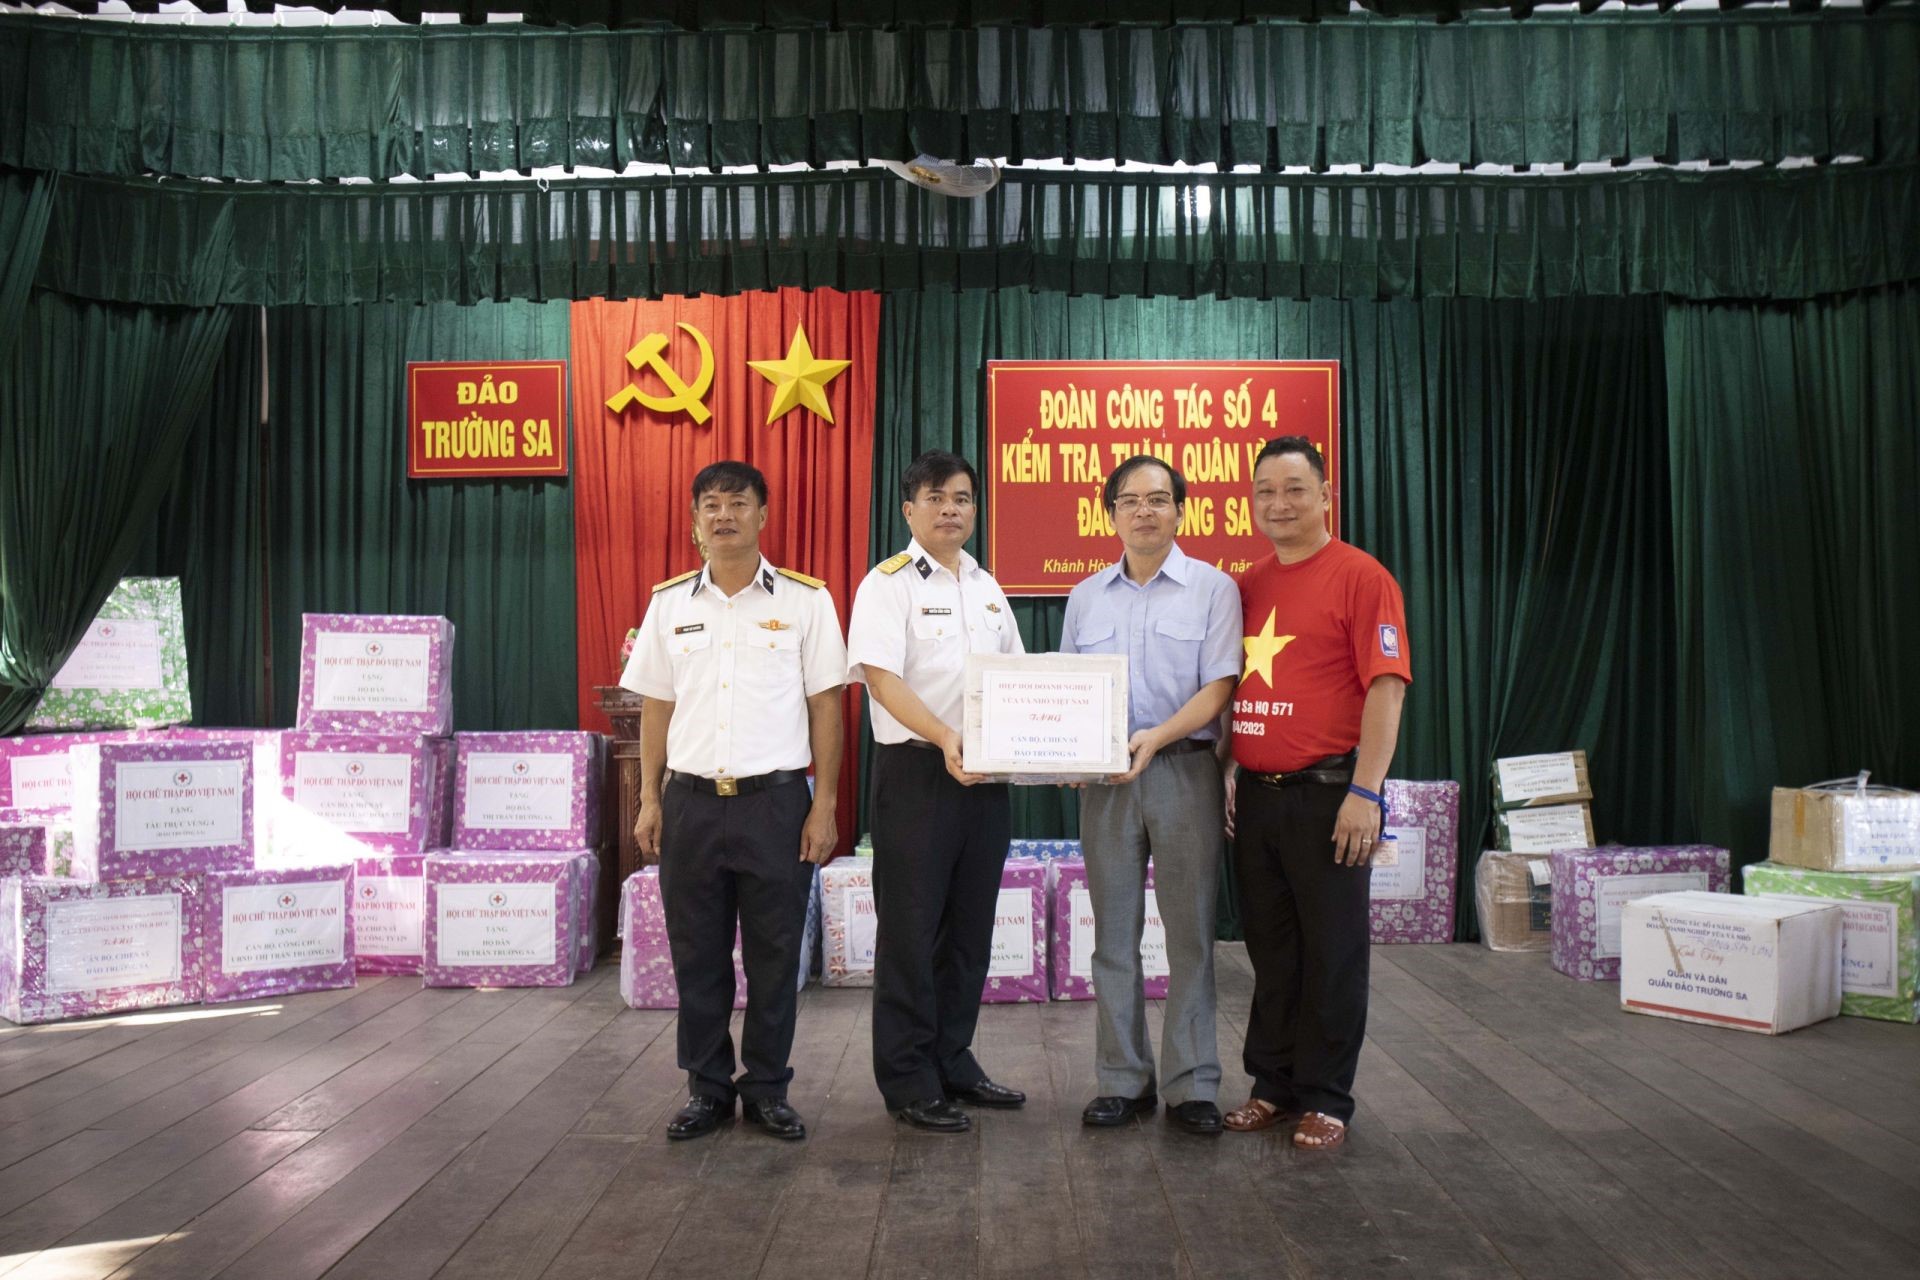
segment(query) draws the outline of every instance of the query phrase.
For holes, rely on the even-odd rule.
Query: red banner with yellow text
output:
[[[408,362],[407,371],[408,477],[414,479],[514,476],[556,476],[568,473],[566,361],[446,362]]]
[[[985,467],[989,547],[996,579],[1010,595],[1065,596],[1075,583],[1112,563],[1122,551],[1100,497],[1106,475],[1131,456],[1149,451],[1181,472],[1189,488],[1179,536],[1183,551],[1233,574],[1245,570],[1262,551],[1250,508],[1253,459],[1266,439],[1302,435],[1323,451],[1333,492],[1332,528],[1339,530],[1338,361],[991,361],[988,365],[988,454]]]

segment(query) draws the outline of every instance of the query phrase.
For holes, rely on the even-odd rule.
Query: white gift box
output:
[[[831,987],[867,987],[872,985],[877,927],[877,911],[872,887],[873,859],[851,856],[830,862],[819,869],[818,880],[821,903],[822,986]]]
[[[1621,1005],[1629,1011],[1774,1035],[1838,1016],[1842,998],[1841,967],[1844,913],[1839,904],[1794,898],[1748,897],[1692,891],[1654,894],[1625,903],[1621,913]]]

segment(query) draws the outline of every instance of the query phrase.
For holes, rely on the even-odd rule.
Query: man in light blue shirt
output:
[[[1242,669],[1242,615],[1238,589],[1225,572],[1184,555],[1174,539],[1185,511],[1186,483],[1178,471],[1148,454],[1128,459],[1108,477],[1101,496],[1126,552],[1118,563],[1077,584],[1068,599],[1061,652],[1123,654],[1129,658],[1130,770],[1082,790],[1080,821],[1089,892],[1097,923],[1092,968],[1097,1001],[1097,1096],[1083,1111],[1084,1124],[1115,1127],[1152,1112],[1163,1095],[1175,1124],[1192,1133],[1220,1133],[1213,943],[1223,842],[1223,782],[1217,754],[1221,718]],[[1148,1036],[1140,950],[1149,857],[1153,864],[1158,911],[1164,926],[1169,977],[1158,1085]]]

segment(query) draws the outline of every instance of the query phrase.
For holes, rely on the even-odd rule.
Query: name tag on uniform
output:
[[[674,627],[674,635],[681,635],[700,632],[704,630],[704,623],[697,623]]]
[[[935,607],[921,606],[921,612],[923,616],[950,616],[953,612],[951,608],[947,607]]]

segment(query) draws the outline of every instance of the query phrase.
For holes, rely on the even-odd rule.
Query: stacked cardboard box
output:
[[[29,730],[100,728],[151,728],[184,723],[192,719],[180,584],[177,578],[124,578],[109,595],[80,642],[50,684],[26,725]]]
[[[1621,911],[1621,1005],[1628,1011],[1775,1035],[1838,1015],[1842,1001],[1841,962],[1843,913],[1836,903],[1799,898],[1766,898],[1688,891],[1652,894],[1627,903]]]
[[[314,732],[444,735],[452,733],[453,714],[451,681],[454,627],[446,618],[432,616],[306,614],[303,619],[297,728]]]
[[[1773,789],[1770,861],[1817,870],[1852,871],[1920,870],[1920,793],[1889,787],[1867,785],[1864,773],[1859,779],[1800,788]]]
[[[1483,853],[1476,869],[1476,903],[1482,940],[1491,950],[1511,952],[1548,951],[1551,943],[1552,896],[1551,855],[1514,853],[1495,850]]]
[[[561,853],[549,856],[468,853],[429,855],[425,862],[424,982],[427,987],[569,986],[575,976],[578,952],[575,897],[578,873],[573,857]]]
[[[621,924],[620,991],[626,1006],[639,1009],[678,1009],[679,1001],[657,865],[638,870],[623,884],[620,917]],[[745,1008],[747,991],[738,932],[732,950],[733,1008]]]
[[[1458,873],[1458,840],[1460,785],[1454,781],[1412,782],[1388,779],[1383,790],[1387,816],[1381,847],[1391,851],[1391,861],[1375,860],[1370,883],[1370,937],[1374,943],[1447,943],[1453,939]]]
[[[1004,866],[996,910],[991,959],[982,997],[983,1003],[1046,1002],[1050,997],[1047,940],[1047,863],[1033,857],[1009,858]]]
[[[73,876],[91,882],[248,869],[253,865],[252,747],[243,743],[150,741],[75,745],[69,754],[75,794]]]
[[[421,974],[424,966],[425,854],[364,856],[356,861],[353,906],[353,926],[357,972],[380,974]]]
[[[201,999],[203,988],[203,932],[198,905],[203,882],[200,876],[164,876],[103,882],[33,877],[0,878],[0,1016],[19,1024],[47,1022],[129,1010],[194,1003]]]
[[[328,867],[216,872],[205,877],[201,906],[205,964],[204,1000],[211,1003],[353,986],[355,982],[356,962],[352,913],[354,870],[350,864]]]
[[[1556,849],[1592,847],[1596,843],[1591,818],[1592,793],[1584,750],[1498,759],[1493,769],[1493,796],[1496,813],[1496,847],[1504,852],[1549,853]]]
[[[1748,895],[1837,902],[1843,911],[1842,986],[1841,1014],[1906,1023],[1920,1022],[1920,929],[1915,926],[1920,901],[1920,872],[1822,871],[1770,862],[1751,865],[1743,869],[1743,887]]]

